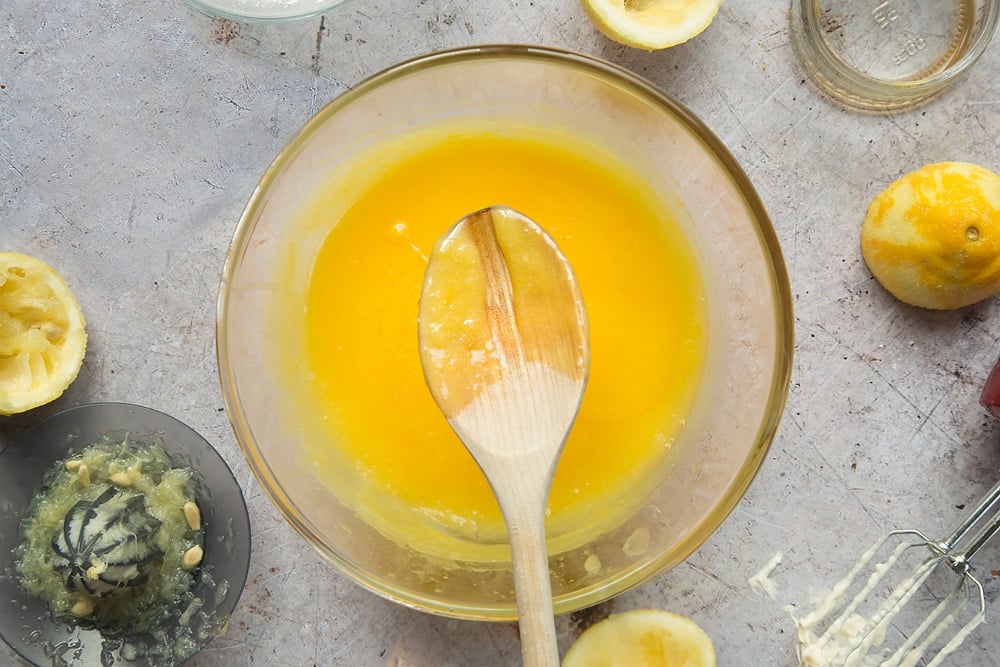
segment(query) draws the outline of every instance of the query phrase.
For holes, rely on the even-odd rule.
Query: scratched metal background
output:
[[[727,144],[753,180],[773,218],[791,275],[797,325],[793,383],[782,427],[760,476],[721,530],[684,565],[598,608],[558,619],[563,651],[583,628],[612,611],[653,605],[693,616],[716,641],[720,666],[795,665],[793,627],[781,606],[806,601],[812,588],[832,583],[878,534],[904,524],[942,532],[998,477],[1000,427],[977,409],[978,390],[999,351],[1000,309],[994,300],[948,314],[924,312],[897,303],[874,282],[859,255],[858,232],[867,202],[890,180],[925,163],[949,159],[972,161],[1000,171],[1000,45],[995,44],[969,76],[928,106],[889,117],[848,112],[825,100],[803,77],[790,48],[786,1],[727,1],[709,29],[689,44],[650,54],[614,44],[597,33],[575,0],[352,0],[327,16],[283,26],[242,25],[200,16],[178,0],[3,0],[0,11],[0,249],[36,254],[54,264],[71,282],[90,321],[90,347],[81,377],[57,404],[0,423],[2,440],[57,408],[94,400],[126,400],[164,410],[192,425],[217,444],[243,484],[255,527],[250,578],[227,634],[189,663],[193,665],[493,666],[519,663],[515,625],[456,622],[407,610],[368,594],[329,566],[284,523],[247,471],[223,411],[214,355],[214,317],[218,280],[233,227],[260,174],[281,146],[322,105],[365,77],[397,61],[440,48],[496,42],[541,43],[608,58],[648,78],[687,105]],[[1000,635],[987,626],[951,662],[955,665],[1000,665]],[[779,590],[773,601],[750,589],[746,581],[780,549],[785,559],[772,576]],[[979,563],[994,613],[1000,559],[1000,543],[983,552]],[[0,647],[0,664],[17,664],[14,654]]]

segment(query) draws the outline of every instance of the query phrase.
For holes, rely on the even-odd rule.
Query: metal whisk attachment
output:
[[[972,573],[971,559],[1000,529],[1000,485],[999,481],[947,538],[936,542],[917,530],[896,530],[886,535],[869,550],[811,614],[798,621],[799,657],[803,667],[913,667],[927,656],[926,667],[937,667],[985,618],[985,598],[982,584]],[[922,616],[911,602],[925,601],[933,599],[931,612]],[[901,634],[900,645],[886,642],[889,631]],[[941,570],[957,583],[941,585]],[[904,567],[915,555],[919,562],[910,568]],[[880,553],[886,554],[880,562],[872,563]],[[887,552],[889,543],[897,544]]]

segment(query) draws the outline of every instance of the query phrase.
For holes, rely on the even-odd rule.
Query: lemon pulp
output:
[[[195,595],[195,575],[183,566],[183,555],[191,546],[204,544],[203,532],[190,526],[182,509],[185,503],[195,501],[192,469],[174,467],[159,442],[134,443],[104,436],[68,458],[54,463],[46,472],[32,499],[21,526],[22,540],[15,551],[15,566],[23,589],[42,600],[56,619],[93,625],[110,635],[124,637],[130,645],[139,642],[139,637],[149,632],[150,642],[146,656],[152,664],[172,665],[191,655],[217,635],[220,621],[201,609],[203,601]],[[102,490],[115,485],[114,475],[129,470],[127,488],[145,496],[147,511],[160,522],[157,530],[150,538],[162,555],[154,561],[145,583],[110,597],[91,598],[92,613],[84,613],[85,621],[77,618],[74,605],[87,597],[79,592],[69,590],[54,564],[53,535],[62,528],[66,515],[78,501],[93,500]],[[192,620],[176,623],[183,611]],[[209,572],[201,571],[198,576],[210,581]]]
[[[325,233],[301,286],[295,287],[294,253],[290,253],[287,289],[278,291],[275,321],[290,402],[295,404],[309,460],[304,466],[325,482],[330,489],[385,534],[424,551],[471,559],[499,557],[488,546],[506,549],[506,531],[488,483],[438,409],[424,383],[417,343],[418,300],[429,253],[436,239],[462,216],[495,203],[513,207],[542,225],[567,256],[576,275],[589,317],[592,367],[580,412],[560,460],[549,499],[548,529],[550,537],[597,530],[630,508],[656,481],[655,473],[684,423],[701,380],[706,342],[706,317],[703,287],[694,251],[670,210],[642,178],[608,153],[561,131],[542,131],[506,122],[483,123],[429,129],[388,142],[343,169],[342,182],[318,193],[299,220],[304,235]]]
[[[627,45],[650,50],[661,49],[682,43],[698,35],[708,27],[716,15],[721,4],[720,0],[581,0],[582,5],[595,26],[611,39]]]
[[[42,260],[21,253],[0,252],[0,415],[20,413],[50,402],[60,396],[76,377],[83,362],[87,341],[84,316],[69,287],[58,273]]]

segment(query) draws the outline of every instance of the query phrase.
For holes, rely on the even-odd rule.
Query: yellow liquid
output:
[[[379,148],[344,173],[351,187],[331,186],[306,207],[301,227],[327,235],[313,261],[304,294],[304,309],[285,308],[278,329],[292,351],[289,377],[303,421],[319,425],[306,438],[310,469],[345,502],[390,537],[427,551],[453,555],[458,543],[506,544],[501,515],[487,482],[434,403],[424,383],[417,345],[418,301],[428,255],[436,239],[465,214],[496,203],[510,206],[535,220],[555,239],[574,269],[588,313],[590,328],[591,372],[581,408],[558,465],[549,500],[549,535],[591,533],[633,506],[650,487],[692,405],[702,374],[706,343],[704,289],[693,250],[665,203],[634,173],[596,147],[558,132],[543,132],[512,124],[426,130]],[[297,298],[290,287],[286,300]]]

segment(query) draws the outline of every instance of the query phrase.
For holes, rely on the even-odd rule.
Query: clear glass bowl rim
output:
[[[321,15],[348,1],[349,0],[328,0],[321,5],[307,11],[303,11],[281,15],[268,16],[227,11],[213,4],[212,0],[185,0],[191,7],[210,16],[242,22],[263,23],[280,23],[294,21],[313,17]]]

